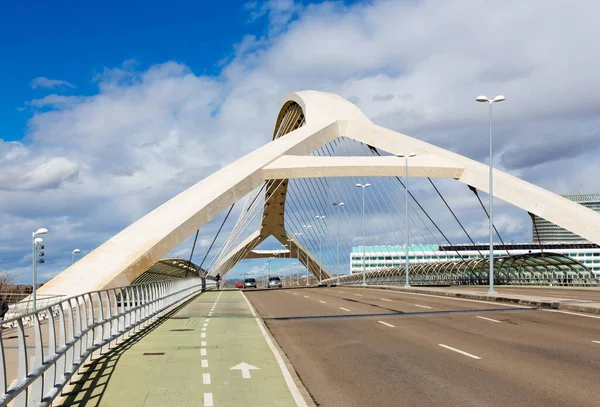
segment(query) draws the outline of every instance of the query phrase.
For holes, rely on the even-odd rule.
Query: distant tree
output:
[[[4,272],[0,272],[0,293],[3,293],[7,291],[9,287],[13,285],[14,280],[14,276],[11,274]]]

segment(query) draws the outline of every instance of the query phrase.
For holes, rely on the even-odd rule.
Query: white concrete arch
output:
[[[307,157],[310,153],[340,136],[349,137],[393,154],[414,151],[420,155],[410,163],[410,176],[450,177],[484,191],[488,190],[488,166],[427,143],[373,124],[355,105],[334,94],[312,91],[288,94],[281,108],[293,101],[303,109],[305,124],[261,147],[216,172],[157,208],[106,242],[91,253],[43,286],[39,292],[69,295],[116,286],[127,285],[210,220],[267,180],[303,177],[362,175],[361,176],[403,175],[403,160],[392,157]],[[495,196],[574,232],[595,243],[600,243],[600,214],[543,189],[500,171],[494,171]],[[276,121],[277,127],[281,121],[281,112]]]

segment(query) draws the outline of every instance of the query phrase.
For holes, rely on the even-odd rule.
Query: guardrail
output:
[[[2,335],[0,339],[0,405],[4,406],[12,401],[15,407],[39,405],[49,406],[75,373],[92,354],[98,355],[109,349],[119,341],[138,332],[157,319],[159,314],[176,304],[203,290],[207,284],[212,287],[214,283],[198,278],[158,282],[85,293],[8,320],[2,324],[15,325],[17,336],[6,337]],[[16,350],[17,369],[16,383],[8,388],[7,356],[14,356],[6,352]],[[16,339],[17,346],[7,346],[7,342]],[[27,340],[30,336],[27,331],[33,331],[33,342]],[[42,325],[46,325],[43,336]]]
[[[12,319],[21,315],[29,313],[33,311],[33,300],[31,295],[25,295],[17,302],[9,302],[9,310],[5,316],[5,320]],[[57,303],[67,296],[61,295],[42,295],[38,294],[36,302],[36,309],[44,308],[56,303]],[[1,298],[7,298],[5,295]]]

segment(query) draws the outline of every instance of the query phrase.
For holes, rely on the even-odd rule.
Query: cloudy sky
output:
[[[506,95],[506,101],[495,108],[495,166],[557,193],[600,192],[598,141],[598,110],[600,106],[600,51],[593,44],[600,35],[600,5],[597,1],[513,0],[498,2],[479,0],[434,1],[300,2],[281,0],[243,2],[228,0],[206,8],[192,1],[146,2],[124,8],[120,2],[102,2],[98,7],[76,2],[59,7],[41,3],[33,15],[27,5],[6,1],[0,7],[0,53],[4,56],[0,71],[0,271],[13,272],[19,282],[29,282],[31,262],[31,232],[42,226],[52,231],[45,239],[47,263],[39,269],[45,280],[71,263],[71,251],[76,247],[87,253],[141,216],[216,170],[269,141],[279,105],[287,92],[312,89],[334,92],[352,101],[377,123],[485,162],[487,158],[487,109],[473,100],[478,95]],[[505,240],[525,241],[531,238],[527,215],[500,203],[498,223]],[[479,240],[485,240],[485,230],[479,234],[480,221],[469,216],[477,203],[466,192],[443,187]],[[219,224],[214,221],[201,232],[198,263]],[[188,241],[172,253],[185,256],[191,248]]]

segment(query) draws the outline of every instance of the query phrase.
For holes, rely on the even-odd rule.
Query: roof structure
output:
[[[555,253],[531,253],[519,255],[494,257],[494,267],[495,283],[500,284],[522,284],[562,282],[576,283],[580,281],[582,285],[587,285],[594,278],[593,274],[587,267],[571,258]],[[409,273],[414,284],[460,284],[475,285],[488,283],[489,263],[489,258],[415,264],[410,266]],[[369,281],[384,282],[389,281],[397,281],[399,277],[404,278],[405,267],[387,267],[365,273]],[[350,275],[340,276],[339,281],[345,283],[362,283],[362,273],[355,273]]]

